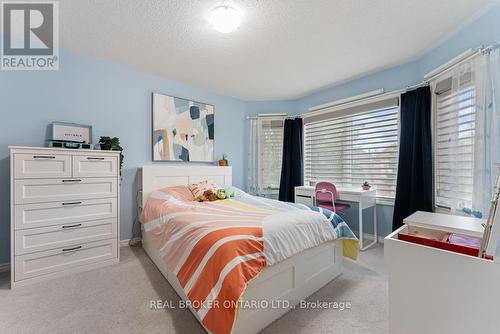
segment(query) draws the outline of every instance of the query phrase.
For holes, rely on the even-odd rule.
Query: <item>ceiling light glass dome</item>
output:
[[[241,19],[241,13],[234,8],[229,6],[224,5],[216,7],[212,10],[209,18],[209,22],[212,27],[216,30],[222,33],[230,33],[236,30],[240,27]]]

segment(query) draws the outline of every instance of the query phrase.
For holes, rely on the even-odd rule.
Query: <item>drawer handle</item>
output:
[[[72,180],[68,179],[66,180],[62,180],[63,183],[77,182],[81,182],[83,180],[79,179],[76,179]]]
[[[35,159],[54,159],[57,157],[53,156],[42,156],[36,155],[32,157]]]
[[[80,201],[76,202],[65,202],[61,204],[63,205],[78,205],[83,203]]]
[[[80,246],[75,247],[71,248],[62,249],[63,252],[72,251],[74,251],[82,248],[81,244]]]
[[[106,158],[102,157],[87,157],[88,160],[103,160]]]
[[[80,224],[69,225],[65,225],[61,227],[64,229],[69,228],[72,228],[82,226],[81,222]]]

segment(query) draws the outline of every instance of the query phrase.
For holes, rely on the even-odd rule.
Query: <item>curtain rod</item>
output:
[[[281,114],[285,119],[310,116],[306,114],[312,114],[330,107],[338,107],[343,105],[347,105],[362,101],[368,101],[375,98],[379,98],[385,96],[389,96],[406,92],[406,91],[429,85],[432,80],[453,68],[463,62],[472,59],[480,54],[488,53],[495,49],[500,48],[500,41],[486,47],[480,46],[475,48],[471,48],[430,72],[425,75],[422,82],[412,85],[406,86],[405,88],[385,93],[376,94],[379,90],[372,91],[347,98],[309,108],[309,111],[292,115]],[[247,116],[246,119],[255,119],[266,116],[266,114],[259,114],[259,116],[251,117]],[[278,114],[267,114],[276,116]]]
[[[289,116],[285,113],[274,113],[262,114],[260,113],[256,116],[246,116],[246,119],[249,120],[261,118],[288,118],[291,116]]]
[[[477,49],[475,52],[466,57],[461,58],[457,61],[451,62],[451,61],[444,65],[449,65],[447,66],[442,66],[438,72],[437,69],[432,72],[429,73],[423,78],[427,81],[432,81],[446,73],[454,69],[458,66],[479,56],[483,54],[483,49]]]
[[[481,46],[477,48],[472,48],[468,49],[462,53],[451,59],[450,60],[424,75],[424,79],[430,81],[445,72],[465,61],[471,59],[476,56],[480,54],[483,47]]]
[[[297,117],[310,117],[324,113],[330,108],[346,108],[358,105],[361,103],[367,103],[374,100],[389,98],[395,97],[406,90],[396,90],[389,92],[380,94],[360,99],[356,99],[349,102],[335,105],[312,111],[308,111],[303,113],[297,114],[296,118]],[[362,94],[357,96],[364,95]]]
[[[431,81],[435,79],[444,73],[454,68],[464,62],[470,60],[479,55],[488,53],[495,49],[500,48],[500,41],[486,47],[481,46],[474,48],[469,49],[445,63],[432,71],[428,73],[424,76],[424,80],[420,83],[406,87],[406,91],[424,86],[429,85]]]
[[[425,80],[417,84],[408,86],[403,90],[405,91],[412,90],[418,88],[426,86],[430,84],[429,81]]]
[[[389,98],[394,96],[405,92],[412,89],[427,85],[430,83],[426,81],[421,82],[415,85],[407,86],[406,88],[395,90],[389,92],[376,95],[372,95],[372,96],[360,99],[353,99],[352,101],[345,103],[333,105],[331,106],[334,107],[349,106],[361,102],[368,102],[372,100],[385,97]],[[288,119],[309,117],[314,115],[319,114],[326,109],[331,107],[327,107],[312,111],[308,111],[291,115],[282,114],[284,119]],[[277,114],[260,114],[257,116],[252,116],[254,117],[248,116],[245,118],[248,120],[253,119],[257,119],[260,117],[265,117],[268,115],[276,117]]]
[[[453,58],[444,64],[438,67],[425,75],[424,76],[424,81],[418,84],[406,87],[407,90],[416,88],[430,84],[430,82],[434,80],[445,73],[453,69],[464,62],[471,60],[480,55],[488,53],[495,49],[500,47],[500,42],[498,42],[486,47],[480,46],[475,48],[471,48],[465,51],[461,54]]]
[[[260,114],[257,116],[247,116],[246,118],[247,120],[256,119],[268,116],[272,116],[283,115],[283,119],[288,119],[308,117],[313,115],[320,114],[327,108],[336,107],[336,108],[344,106],[350,106],[357,103],[363,101],[363,102],[386,97],[389,98],[396,95],[406,91],[406,89],[402,89],[389,92],[376,95],[372,95],[368,97],[360,99],[353,99],[349,102],[338,104],[333,105],[329,107],[325,107],[321,109],[299,113],[291,115],[283,114]],[[363,95],[364,94],[359,94],[355,97]],[[373,91],[368,93],[375,92]],[[348,98],[347,100],[352,98]]]
[[[494,50],[495,49],[500,48],[500,42],[497,42],[483,49],[483,53],[488,53]]]
[[[337,106],[354,102],[368,98],[380,95],[384,93],[384,89],[380,88],[375,90],[364,93],[346,98],[327,103],[315,106],[308,109],[310,112],[319,110],[331,107]]]

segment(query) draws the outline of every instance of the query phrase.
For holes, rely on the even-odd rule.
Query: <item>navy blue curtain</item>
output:
[[[405,93],[401,95],[400,140],[398,171],[396,194],[393,219],[393,230],[397,229],[403,225],[403,219],[417,211],[433,211],[432,158],[431,129],[431,93],[429,85]]]
[[[279,201],[294,202],[294,187],[297,186],[303,185],[303,125],[301,117],[294,119],[286,119],[284,123],[284,134],[283,147],[282,166],[280,184],[279,197]]]

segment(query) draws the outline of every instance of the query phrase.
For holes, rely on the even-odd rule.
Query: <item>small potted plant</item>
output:
[[[227,157],[224,153],[222,156],[222,159],[218,160],[218,165],[221,166],[228,166],[228,162]]]
[[[101,136],[100,139],[99,143],[101,148],[101,150],[107,150],[120,151],[120,176],[122,172],[123,160],[124,160],[123,149],[120,145],[120,141],[119,138],[115,137],[112,138],[107,136]]]
[[[371,186],[368,181],[365,181],[362,185],[362,189],[365,190],[370,190]]]

